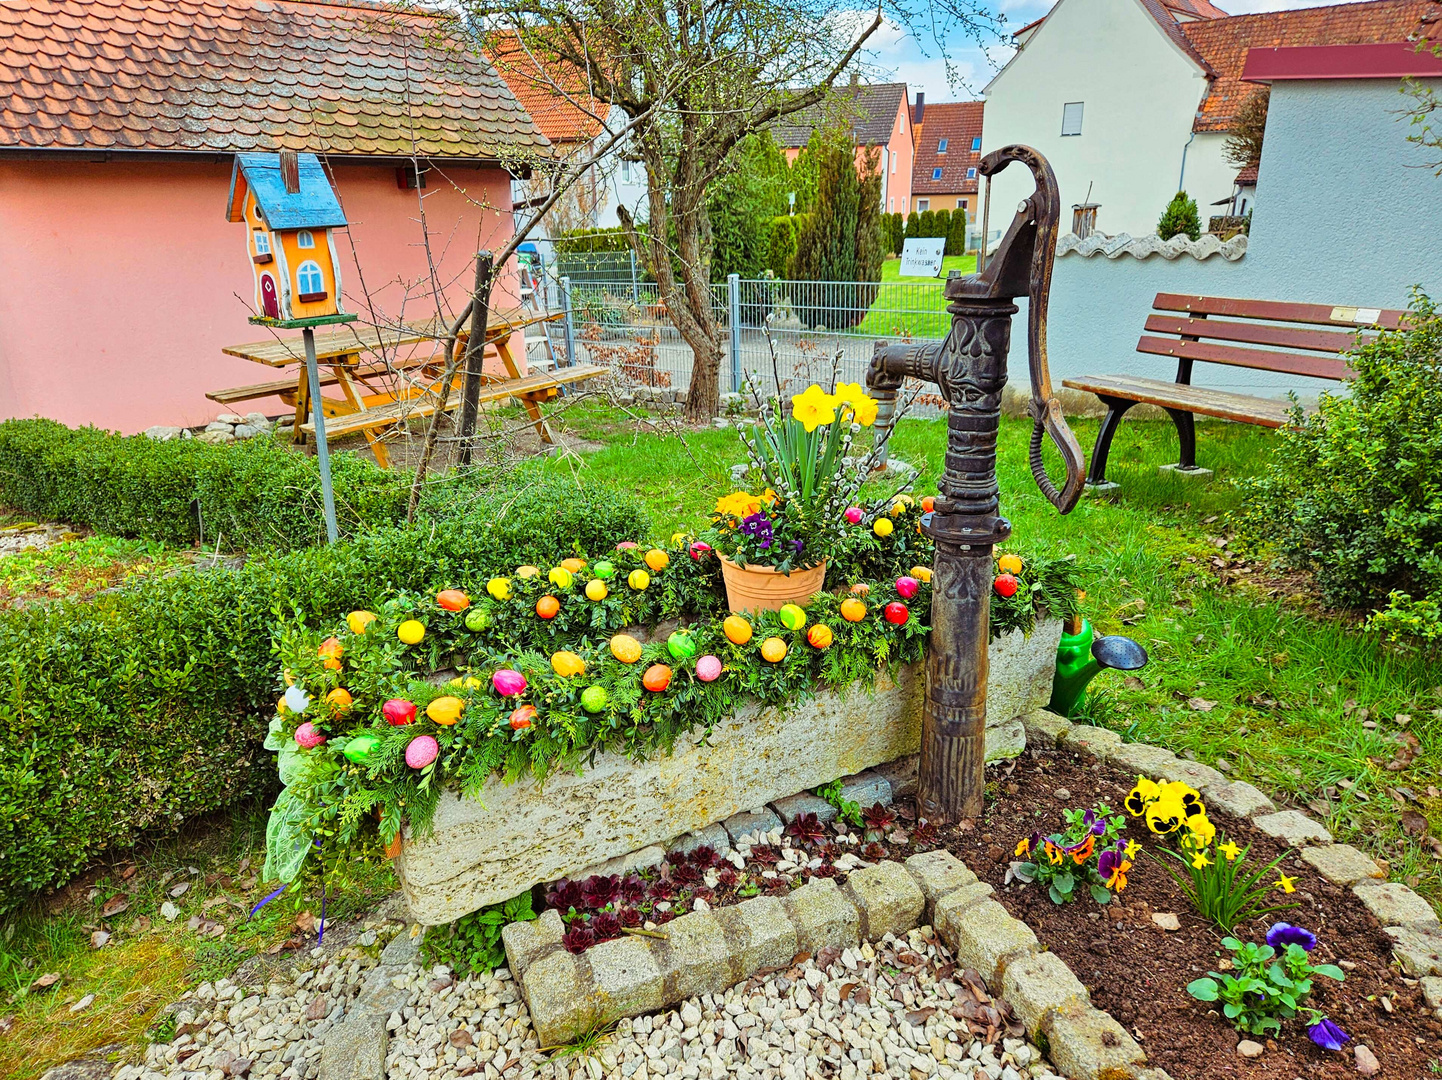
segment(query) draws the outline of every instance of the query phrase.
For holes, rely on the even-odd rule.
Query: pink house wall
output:
[[[885,144],[887,162],[884,167],[887,174],[883,178],[883,212],[908,213],[911,209],[911,186],[914,157],[913,135],[911,130],[909,94],[904,98],[893,121],[889,143]],[[858,146],[856,150],[857,174],[865,176],[869,148]],[[800,148],[783,148],[783,154],[789,165],[793,165],[800,154]],[[883,168],[881,149],[879,145],[875,150],[876,156],[875,167]]]
[[[281,379],[287,372],[221,354],[221,347],[266,339],[268,330],[247,323],[252,288],[243,228],[223,218],[231,168],[229,162],[0,160],[0,418],[39,416],[133,433],[155,424],[197,425],[229,410],[205,398],[205,391]],[[337,190],[351,227],[336,234],[342,264],[344,307],[369,322],[371,304],[382,321],[425,319],[436,314],[415,191],[399,189],[393,168],[337,165]],[[463,305],[472,283],[476,249],[502,247],[512,233],[509,177],[498,168],[448,168],[430,173],[424,212],[436,274],[451,316]],[[497,309],[516,305],[514,263],[501,280]],[[279,398],[242,402],[239,411],[283,412]]]

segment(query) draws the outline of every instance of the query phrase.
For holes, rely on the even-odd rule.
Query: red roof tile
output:
[[[14,0],[0,4],[0,150],[64,148],[222,152],[286,148],[346,156],[494,159],[503,153],[546,148],[545,138],[491,66],[445,32],[448,24],[439,16],[374,3],[273,0]]]
[[[602,120],[609,111],[607,104],[589,94],[585,75],[571,65],[552,59],[540,59],[511,32],[490,37],[486,46],[486,55],[521,104],[545,136],[553,143],[589,142],[601,132]]]
[[[973,139],[981,137],[984,101],[925,103],[920,122],[914,122],[915,151],[912,184],[912,197],[949,194],[975,194],[978,190],[978,180],[974,177],[967,179],[967,169],[976,167],[981,157],[980,151],[971,151]],[[947,140],[947,152],[937,152],[942,138]],[[939,167],[943,170],[941,179],[933,179],[933,171]]]
[[[905,108],[908,98],[907,84],[903,82],[892,83],[836,85],[822,102],[799,111],[777,122],[772,131],[778,146],[785,148],[801,148],[807,145],[812,133],[818,126],[827,127],[840,124],[849,127],[857,146],[885,146],[891,138],[898,112]]]
[[[1216,75],[1201,105],[1193,129],[1198,132],[1229,131],[1236,111],[1258,87],[1241,79],[1248,49],[1258,47],[1372,43],[1402,41],[1420,29],[1422,16],[1430,6],[1429,0],[1371,0],[1363,2],[1237,16],[1181,24],[1181,31]]]

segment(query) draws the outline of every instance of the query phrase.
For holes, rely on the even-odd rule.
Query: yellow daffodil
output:
[[[1295,887],[1296,877],[1290,877],[1283,873],[1274,884],[1281,889],[1285,893],[1290,894],[1295,892]]]
[[[1241,849],[1233,842],[1230,840],[1222,844],[1218,845],[1218,850],[1229,862],[1235,860],[1241,853]]]
[[[843,383],[836,387],[836,396],[849,410],[852,419],[863,427],[870,426],[875,422],[878,410],[878,402],[866,395],[864,388],[859,383]]]
[[[818,386],[814,384],[802,393],[792,396],[793,408],[792,417],[802,424],[807,433],[814,432],[818,426],[832,423],[836,418],[836,408],[840,403],[838,399],[826,393]]]
[[[1191,865],[1197,869],[1202,869],[1207,866],[1212,865],[1212,861],[1208,859],[1205,850],[1198,850],[1191,861]]]
[[[1128,841],[1125,850],[1125,855],[1127,859],[1135,859],[1136,856],[1140,849],[1139,843],[1134,839]]]

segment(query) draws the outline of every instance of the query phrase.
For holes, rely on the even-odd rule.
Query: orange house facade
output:
[[[868,161],[873,154],[882,180],[881,208],[884,213],[908,213],[913,209],[912,188],[915,148],[907,83],[864,84],[854,81],[850,85],[837,88],[826,102],[795,114],[774,129],[774,137],[789,162],[794,163],[815,130],[838,126],[848,127],[857,148],[856,156],[858,172],[865,174]]]
[[[195,20],[163,0],[121,0],[135,18],[117,21],[112,8],[79,0],[0,6],[0,102],[0,289],[0,418],[39,416],[133,433],[154,425],[199,425],[226,411],[205,397],[206,391],[272,378],[251,362],[223,355],[220,349],[266,336],[247,319],[283,309],[287,291],[295,318],[346,311],[383,325],[454,316],[467,299],[477,249],[504,247],[513,233],[510,174],[499,162],[549,153],[549,144],[486,61],[442,44],[431,16],[301,0],[230,0],[211,21]],[[252,194],[234,209],[250,226],[243,237],[222,211],[237,154],[300,150],[333,186],[348,227],[260,231]],[[497,307],[516,305],[514,266],[499,279]],[[277,399],[259,399],[247,407],[274,415],[290,411]],[[268,254],[274,298],[264,291]]]

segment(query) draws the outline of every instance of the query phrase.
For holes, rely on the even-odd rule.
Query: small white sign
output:
[[[904,240],[904,244],[899,273],[900,277],[939,277],[942,273],[945,238],[909,238]]]

